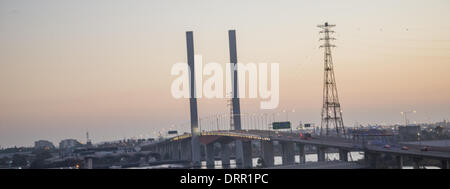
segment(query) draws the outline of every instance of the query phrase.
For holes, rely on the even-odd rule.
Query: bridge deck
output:
[[[367,168],[361,164],[349,162],[335,161],[327,161],[325,162],[308,162],[304,164],[287,165],[271,167],[267,169],[362,169]]]
[[[393,147],[388,149],[378,146],[372,146],[368,145],[363,147],[360,143],[356,143],[352,140],[340,138],[324,137],[315,137],[312,139],[306,140],[299,137],[297,133],[283,132],[278,132],[263,130],[233,130],[231,131],[218,131],[204,132],[200,133],[200,137],[203,136],[216,136],[238,138],[249,140],[283,141],[289,141],[298,143],[305,144],[335,148],[346,149],[350,151],[370,151],[378,153],[387,153],[399,155],[422,157],[434,158],[441,159],[450,159],[450,151],[422,151],[417,148],[412,148],[408,150],[402,150],[399,148],[395,148]],[[167,142],[189,139],[190,138],[190,134],[173,137],[164,142]]]

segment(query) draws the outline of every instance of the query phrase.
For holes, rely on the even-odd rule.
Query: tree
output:
[[[9,161],[12,160],[8,157],[2,157],[4,158],[0,158],[0,167],[5,167],[9,166]]]
[[[26,155],[18,154],[14,154],[12,158],[12,167],[21,167],[26,166],[28,162],[27,161],[27,157]]]
[[[34,169],[38,169],[45,168],[45,159],[51,158],[52,156],[48,150],[38,150],[40,151],[35,151],[36,156],[32,163],[31,162],[30,168]]]

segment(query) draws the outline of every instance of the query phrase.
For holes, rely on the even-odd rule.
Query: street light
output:
[[[419,142],[419,146],[421,146],[421,141],[420,134],[420,130],[417,134],[418,139],[417,137],[417,139]]]
[[[279,112],[272,112],[272,122],[276,122],[276,116],[279,116]]]
[[[267,113],[263,113],[263,117],[264,123],[262,129],[262,130],[266,129],[263,127],[266,125],[268,125],[268,119],[267,121],[268,117],[267,119]]]
[[[219,114],[217,114],[216,117],[216,126],[218,131],[220,131],[219,124]]]
[[[405,126],[408,126],[409,122],[409,120],[407,118],[407,114],[412,113],[416,113],[416,111],[414,110],[412,111],[400,112],[400,114],[404,116],[405,124]]]
[[[258,114],[254,113],[251,115],[253,116],[253,120],[254,124],[253,123],[254,128],[252,129],[256,130],[258,124],[258,120],[257,115]]]

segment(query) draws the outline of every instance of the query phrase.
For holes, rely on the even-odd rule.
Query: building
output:
[[[48,150],[50,149],[54,149],[55,147],[52,142],[45,140],[37,140],[39,141],[35,141],[34,148],[37,149],[44,149]]]
[[[420,136],[420,130],[421,132],[420,126],[401,126],[399,127],[398,128],[398,133],[400,141],[418,141]]]
[[[360,142],[364,144],[362,145],[383,145],[388,144],[395,143],[395,137],[393,132],[392,129],[384,129],[380,127],[369,127],[367,128],[353,129],[348,129],[348,131],[347,131],[355,142]]]
[[[69,149],[78,147],[82,145],[81,143],[74,139],[66,139],[61,141],[60,141],[59,145],[59,149]]]
[[[74,139],[67,139],[60,141],[59,146],[60,156],[63,157],[72,156],[74,151],[78,147],[82,146],[82,144],[76,140]]]

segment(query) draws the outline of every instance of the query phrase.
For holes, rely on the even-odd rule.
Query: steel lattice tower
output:
[[[325,126],[325,135],[327,136],[331,133],[328,131],[334,127],[336,135],[340,136],[341,132],[345,137],[345,131],[343,122],[342,113],[338,97],[338,93],[336,85],[331,51],[331,47],[336,47],[329,42],[336,39],[329,36],[335,32],[329,29],[337,25],[330,25],[326,21],[324,25],[319,25],[317,26],[323,30],[319,32],[324,35],[320,40],[325,42],[319,47],[324,48],[324,77],[323,100],[323,106],[321,116],[321,120],[320,135],[324,135],[323,130]]]

